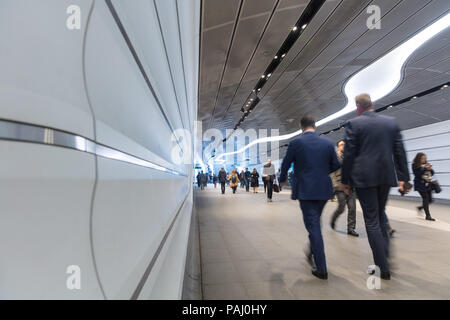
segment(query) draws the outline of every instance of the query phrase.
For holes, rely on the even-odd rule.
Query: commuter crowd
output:
[[[228,174],[223,166],[216,176],[215,172],[211,178],[215,188],[217,187],[217,183],[220,183],[221,189],[221,193],[225,194],[227,183],[235,194],[239,185],[243,189],[245,188],[246,192],[250,192],[250,186],[253,190],[253,193],[258,193],[260,175],[256,168],[251,171],[247,168],[239,173],[237,169],[234,169]],[[267,195],[267,201],[272,203],[273,192],[278,193],[282,188],[276,182],[280,175],[281,168],[276,175],[275,170],[275,166],[271,163],[271,159],[268,159],[268,162],[264,165],[261,176],[264,187],[264,191]],[[201,171],[197,176],[197,183],[199,188],[203,190],[206,186],[208,181],[210,181],[209,176]]]
[[[391,276],[390,261],[390,239],[395,231],[391,228],[385,209],[391,187],[397,187],[401,195],[407,194],[412,188],[406,154],[399,126],[394,118],[378,114],[373,110],[371,98],[368,94],[362,94],[355,97],[358,116],[345,124],[345,138],[334,145],[329,139],[321,136],[315,132],[315,120],[309,115],[304,116],[300,123],[303,134],[290,142],[278,174],[270,160],[263,166],[262,177],[268,202],[272,202],[273,191],[278,192],[287,183],[289,170],[293,164],[294,169],[290,181],[292,190],[291,199],[299,201],[305,227],[309,235],[309,246],[306,251],[306,258],[312,269],[312,274],[323,281],[328,278],[327,267],[320,219],[326,202],[335,197],[339,202],[329,224],[334,231],[338,219],[347,207],[347,234],[356,237],[360,235],[355,231],[356,223],[356,201],[358,197],[363,213],[365,227],[374,262],[367,272],[372,274],[378,271],[380,277],[385,280],[389,280]],[[424,212],[426,220],[435,221],[430,212],[430,205],[432,201],[432,192],[440,192],[440,185],[433,177],[435,173],[425,154],[419,152],[412,162],[411,168],[414,175],[414,190],[420,193],[422,205],[417,208],[418,213]],[[239,184],[248,192],[251,185],[254,193],[258,192],[259,182],[259,174],[255,168],[250,172],[247,168],[239,173],[235,169],[228,175],[223,166],[217,176],[213,176],[214,185],[219,182],[224,195],[227,181],[235,194]],[[201,175],[197,181],[203,181]]]

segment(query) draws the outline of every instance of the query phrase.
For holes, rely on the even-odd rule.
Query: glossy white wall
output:
[[[197,105],[199,1],[123,1],[79,1],[82,22],[80,31],[66,29],[67,9],[73,2],[64,0],[0,0],[0,34],[7,45],[7,50],[0,50],[0,118],[45,127],[50,127],[88,138],[94,142],[122,152],[142,162],[158,166],[160,170],[113,159],[95,152],[88,153],[52,145],[52,139],[36,138],[47,145],[2,140],[6,133],[20,137],[20,132],[6,132],[0,120],[0,145],[2,156],[0,173],[2,210],[0,214],[1,241],[0,248],[0,298],[119,299],[180,298],[192,205],[192,166],[176,163],[171,156],[173,148],[180,148],[171,141],[172,131],[183,127],[192,132]],[[67,265],[79,265],[81,269],[82,290],[70,290],[66,287]],[[19,18],[36,24],[22,23]]]

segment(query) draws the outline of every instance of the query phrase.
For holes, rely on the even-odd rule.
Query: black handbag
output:
[[[435,193],[440,193],[442,190],[440,185],[438,181],[437,180],[433,180],[435,181],[432,181],[431,185],[432,189]]]
[[[273,186],[273,190],[275,193],[279,193],[280,192],[278,184],[274,184]]]

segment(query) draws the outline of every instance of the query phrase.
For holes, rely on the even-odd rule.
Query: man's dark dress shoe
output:
[[[390,280],[390,272],[384,272],[382,271],[380,275],[381,279],[388,280]]]
[[[427,215],[426,220],[432,221],[435,221],[435,219],[430,216],[428,216]]]
[[[327,272],[316,270],[312,270],[312,274],[318,278],[323,280],[327,280],[328,279],[328,275]]]
[[[359,234],[354,230],[349,230],[347,233],[347,234],[355,237],[359,237]]]

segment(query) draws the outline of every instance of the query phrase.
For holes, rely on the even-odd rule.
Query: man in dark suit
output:
[[[282,164],[280,178],[280,184],[285,184],[287,179],[287,173],[292,163],[294,163],[294,175],[292,181],[292,200],[299,200],[305,226],[309,234],[310,246],[310,251],[308,255],[308,260],[313,267],[312,274],[321,279],[328,279],[323,240],[321,230],[320,218],[324,207],[327,201],[333,197],[333,188],[329,174],[339,169],[340,165],[336,155],[334,145],[329,139],[319,136],[315,131],[315,122],[313,117],[306,115],[301,120],[302,135],[290,142],[287,152]]]
[[[369,242],[372,250],[375,265],[379,267],[381,272],[381,279],[390,280],[390,273],[388,261],[389,251],[389,237],[387,231],[387,218],[385,212],[385,208],[390,188],[399,185],[400,190],[404,190],[404,183],[409,181],[409,174],[406,155],[400,130],[394,118],[377,114],[372,107],[371,97],[365,93],[355,97],[358,117],[347,122],[346,127],[344,158],[342,166],[342,182],[344,191],[348,193],[351,186],[355,188],[362,208]]]

